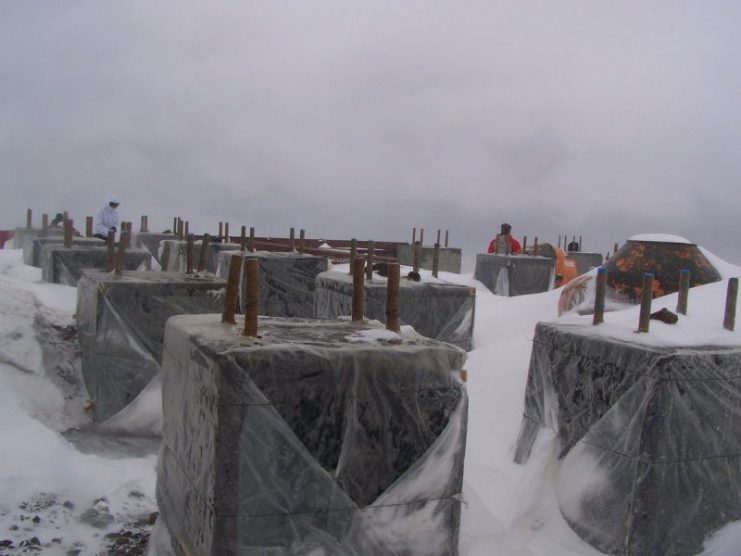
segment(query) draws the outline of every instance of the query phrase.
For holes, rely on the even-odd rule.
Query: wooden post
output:
[[[160,267],[162,271],[167,271],[169,266],[169,262],[171,247],[170,241],[166,241],[162,249],[162,253],[160,257]]]
[[[436,244],[440,245],[441,235],[441,230],[439,229],[437,229]]]
[[[26,229],[31,229],[32,227],[32,209],[28,208],[27,210],[26,217]]]
[[[72,247],[73,227],[73,220],[64,220],[64,245],[67,249]]]
[[[194,266],[193,264],[194,256],[193,252],[194,244],[194,239],[192,234],[188,234],[187,238],[186,249],[186,274],[192,274]]]
[[[299,251],[300,253],[304,253],[305,247],[305,229],[300,229],[299,240]]]
[[[420,255],[421,246],[419,241],[414,244],[413,261],[413,271],[418,274],[420,265]]]
[[[230,243],[229,223],[227,222],[225,222],[224,227],[224,238],[226,243]]]
[[[352,322],[358,322],[363,320],[364,304],[364,268],[365,262],[362,257],[356,257],[353,262],[352,267],[353,284],[352,295]]]
[[[144,215],[144,232],[147,233],[149,232],[148,225],[148,215]]]
[[[43,237],[47,235],[48,221],[48,215],[46,214],[42,214],[42,221],[41,236]]]
[[[523,255],[526,251],[527,245],[527,236],[523,236],[522,251]]]
[[[210,237],[208,234],[204,234],[201,244],[201,248],[197,270],[199,272],[203,272],[206,270],[206,266],[208,259],[210,247]]]
[[[412,245],[416,243],[416,227],[413,228],[412,241]]]
[[[728,283],[723,326],[727,330],[734,331],[738,288],[738,278],[734,277],[729,279]]]
[[[107,272],[114,270],[116,262],[115,259],[115,232],[109,230],[107,238],[107,246],[106,269]]]
[[[421,247],[422,246],[424,245],[424,228],[420,228],[420,237],[419,241]]]
[[[643,333],[647,333],[649,329],[652,297],[653,293],[653,287],[654,273],[644,273],[643,278],[641,298],[641,305],[639,317],[639,325],[638,332]]]
[[[240,251],[244,252],[246,249],[246,226],[242,225],[241,227],[240,244]]]
[[[244,336],[257,337],[258,327],[258,307],[259,285],[259,260],[256,258],[245,258],[243,268],[244,275],[243,279],[246,291],[244,303],[245,320],[244,323]]]
[[[230,256],[227,281],[225,296],[225,301],[222,316],[222,323],[228,323],[235,324],[235,314],[239,291],[241,269],[243,258],[241,255],[234,254]]]
[[[445,242],[444,246],[447,248],[448,246],[449,232],[447,229],[445,232]]]
[[[596,289],[594,307],[593,325],[597,325],[604,322],[605,303],[606,285],[606,268],[601,266],[597,269],[596,284]]]
[[[295,228],[291,226],[289,234],[289,243],[290,251],[295,251]]]
[[[583,251],[582,244],[582,237],[580,234],[579,239],[579,250],[580,252]]]
[[[373,273],[374,255],[374,240],[368,240],[368,246],[366,263],[365,268],[365,276],[366,280],[372,280]]]
[[[350,261],[349,275],[353,275],[354,264],[357,254],[357,241],[354,237],[350,241]]]
[[[400,266],[398,262],[393,263],[388,263],[387,270],[387,291],[386,314],[386,328],[391,331],[400,332],[399,306],[400,292]]]
[[[126,237],[127,233],[123,229],[119,236],[118,251],[115,258],[115,276],[121,276],[123,269],[125,257],[125,252],[127,245]]]
[[[220,221],[218,224],[218,237],[220,241],[223,237],[223,222]]]
[[[142,215],[140,218],[140,232],[143,232],[145,229],[145,217]]]
[[[439,264],[440,248],[440,244],[435,242],[433,253],[432,272],[432,276],[436,278],[438,277]]]
[[[250,227],[250,234],[249,238],[248,249],[251,253],[255,251],[255,229],[254,227]]]
[[[189,221],[185,221],[184,226],[184,233],[186,238],[190,235],[189,228]]]
[[[90,238],[91,237],[93,236],[93,217],[89,216],[87,217],[86,218],[86,237]]]
[[[178,227],[177,232],[179,240],[183,240],[185,236],[184,235],[184,223],[181,218],[178,221]]]
[[[678,299],[676,311],[680,314],[687,315],[688,294],[690,281],[690,272],[687,268],[680,271],[679,284]]]
[[[533,255],[536,256],[538,255],[538,238],[536,235],[534,239],[533,251]]]
[[[176,235],[177,235],[178,231],[178,218],[176,217],[175,216],[173,220],[173,224],[172,233]]]

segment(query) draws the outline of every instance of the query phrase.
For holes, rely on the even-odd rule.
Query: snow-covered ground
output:
[[[154,500],[156,441],[150,435],[157,430],[157,388],[106,431],[82,432],[90,420],[84,409],[86,394],[77,374],[65,363],[75,354],[57,352],[70,347],[65,338],[74,322],[76,289],[41,283],[40,270],[23,265],[20,250],[0,250],[0,447],[0,555],[35,552],[38,547],[43,554],[108,554],[114,545],[133,554],[142,546],[157,508]],[[462,556],[521,555],[591,555],[600,553],[581,541],[561,517],[553,489],[553,478],[558,468],[555,434],[543,431],[527,464],[520,467],[511,460],[520,422],[533,332],[536,321],[556,319],[559,290],[511,299],[495,296],[468,275],[441,274],[440,278],[477,287],[474,348],[467,362],[470,409],[464,485],[464,507],[460,549]],[[652,322],[652,332],[639,339],[662,344],[707,343],[741,345],[741,333],[721,329],[726,281],[692,289],[689,317],[674,327]],[[706,555],[737,555],[741,544],[741,523],[732,523],[706,542]],[[637,338],[638,307],[608,314],[600,333]],[[741,274],[741,269],[707,254],[725,278]],[[676,307],[676,294],[655,300],[654,309]],[[587,326],[592,317],[563,316],[574,324]],[[143,433],[151,437],[137,438],[125,436],[125,431]]]

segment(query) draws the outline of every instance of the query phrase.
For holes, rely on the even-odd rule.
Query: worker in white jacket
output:
[[[107,200],[105,206],[97,212],[94,222],[94,235],[92,236],[102,239],[107,239],[109,231],[116,232],[119,224],[119,217],[116,210],[120,203],[116,196],[110,196]]]

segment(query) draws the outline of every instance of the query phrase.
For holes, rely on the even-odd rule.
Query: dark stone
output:
[[[420,274],[419,273],[414,271],[410,271],[406,276],[407,280],[415,281],[416,282],[420,282],[421,278]]]
[[[474,278],[480,282],[496,295],[514,296],[546,292],[552,287],[555,259],[541,256],[478,254],[474,274]]]
[[[160,370],[166,320],[173,315],[220,312],[223,304],[222,292],[226,282],[216,278],[196,278],[174,273],[126,271],[118,278],[114,274],[88,270],[79,282],[76,314],[82,355],[82,371],[90,396],[95,403],[94,416],[96,421],[104,420],[129,404]]]
[[[727,523],[741,519],[741,387],[741,348],[662,348],[645,346],[593,335],[590,325],[582,328],[554,323],[537,323],[526,390],[524,414],[514,458],[520,463],[527,459],[540,427],[556,428],[561,446],[559,477],[571,484],[568,503],[560,509],[569,523],[581,537],[601,551],[611,554],[694,554],[702,551],[704,538]],[[599,478],[595,486],[588,488],[590,478]],[[583,485],[582,490],[574,493],[574,485]]]
[[[84,523],[96,528],[104,529],[109,525],[114,522],[114,517],[110,512],[92,507],[85,511],[79,518],[81,523]]]
[[[304,554],[316,550],[328,555],[355,554],[457,554],[467,403],[466,389],[456,377],[465,360],[465,352],[453,346],[424,338],[407,339],[394,335],[386,340],[374,340],[365,335],[384,331],[378,325],[292,319],[260,318],[260,339],[246,338],[238,333],[239,327],[224,327],[216,314],[173,318],[168,323],[163,374],[163,442],[158,469],[157,498],[161,516],[177,546],[199,554]]]
[[[678,315],[674,313],[666,308],[662,308],[661,310],[651,313],[650,318],[652,319],[661,321],[668,324],[676,324],[678,321]]]
[[[419,333],[430,338],[450,343],[469,351],[472,347],[475,306],[475,289],[438,280],[421,282],[401,279],[399,307],[400,318],[402,325],[411,325]],[[317,275],[314,301],[316,318],[330,319],[351,315],[352,299],[352,278],[349,274],[337,272],[327,272]],[[375,279],[364,282],[365,297],[364,312],[365,317],[386,323],[387,281]]]
[[[66,501],[63,503],[63,507],[64,507],[71,510],[75,508],[75,504],[70,501]]]

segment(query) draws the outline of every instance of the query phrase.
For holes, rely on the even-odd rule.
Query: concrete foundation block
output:
[[[80,245],[67,248],[60,244],[49,244],[42,247],[40,258],[42,273],[42,279],[47,282],[72,286],[76,286],[81,277],[83,269],[105,269],[108,256],[107,247],[99,247]],[[127,249],[124,256],[123,270],[151,270],[151,255],[146,251],[139,249]]]
[[[96,421],[102,421],[127,406],[159,371],[163,348],[165,323],[169,316],[222,311],[225,282],[220,279],[197,279],[174,273],[125,271],[120,278],[111,273],[87,270],[79,281],[76,316],[82,353],[82,371],[88,391],[95,404],[94,417]]]
[[[23,252],[24,264],[40,268],[42,267],[42,258],[41,253],[44,246],[63,246],[64,242],[63,235],[57,234],[40,237],[28,237],[25,241],[23,247]],[[100,247],[105,245],[105,241],[95,238],[76,237],[72,240],[73,247]]]
[[[227,278],[229,262],[232,256],[256,258],[260,264],[258,311],[261,315],[282,317],[315,318],[314,301],[316,278],[321,272],[326,272],[329,266],[328,259],[307,254],[257,251],[252,253],[228,251],[222,251],[219,255],[219,266],[217,274],[223,278]],[[245,288],[243,283],[240,292]]]
[[[583,539],[607,554],[699,554],[708,535],[741,516],[741,382],[737,373],[741,365],[741,348],[671,348],[635,344],[595,334],[591,325],[537,323],[526,390],[524,414],[515,454],[516,462],[526,461],[539,430],[544,426],[557,431],[562,457],[556,481],[559,505],[566,520]]]
[[[460,273],[461,271],[462,250],[458,248],[441,247],[439,253],[438,269],[445,272]],[[412,266],[414,262],[414,245],[410,244],[399,244],[396,248],[396,258],[401,265]],[[428,270],[432,270],[433,266],[433,259],[434,247],[426,247],[422,246],[420,249],[420,268]]]
[[[241,336],[238,326],[223,325],[216,314],[173,318],[167,322],[163,368],[163,440],[158,470],[157,496],[160,515],[170,532],[177,555],[279,555],[302,554],[349,555],[416,554],[448,556],[457,554],[467,416],[467,394],[457,372],[463,368],[466,353],[456,347],[417,336],[402,337],[370,324],[261,317],[259,339]]]
[[[431,338],[453,344],[467,351],[472,349],[472,342],[475,311],[475,289],[460,285],[447,283],[439,280],[418,282],[402,279],[400,283],[399,311],[401,323],[412,326],[418,333]],[[349,274],[337,272],[327,272],[317,276],[315,298],[315,313],[317,318],[330,319],[350,315],[352,306],[352,278]],[[365,300],[364,313],[366,317],[386,323],[387,282],[385,278],[374,276],[373,280],[364,282]]]
[[[25,248],[26,240],[30,239],[34,239],[43,235],[44,237],[61,236],[63,237],[63,228],[49,227],[44,234],[43,229],[37,228],[16,227],[14,231],[13,240],[13,247],[16,249],[24,249],[24,264],[30,264],[25,261]]]
[[[489,290],[498,295],[509,296],[514,296],[545,292],[552,288],[554,277],[555,260],[550,258],[538,256],[512,255],[478,254],[474,274],[474,278],[486,286]]]
[[[159,263],[159,250],[161,242],[169,240],[171,241],[176,239],[175,235],[171,233],[167,234],[163,233],[141,232],[135,235],[135,245],[140,248],[145,249],[152,255],[153,259]]]
[[[593,268],[601,266],[603,262],[603,255],[599,253],[577,252],[568,252],[567,256],[571,258],[576,262],[577,270],[577,274],[580,275],[584,274]]]
[[[166,271],[185,273],[187,269],[187,241],[181,240],[164,240],[160,242],[159,252],[160,264],[165,249],[169,250],[168,264],[161,270]],[[240,245],[233,243],[219,243],[213,242],[209,244],[208,254],[205,264],[205,271],[216,274],[218,268],[219,258],[219,253],[225,251],[232,251],[240,249]],[[202,241],[195,241],[193,248],[193,269],[197,270],[200,258],[201,245]]]

